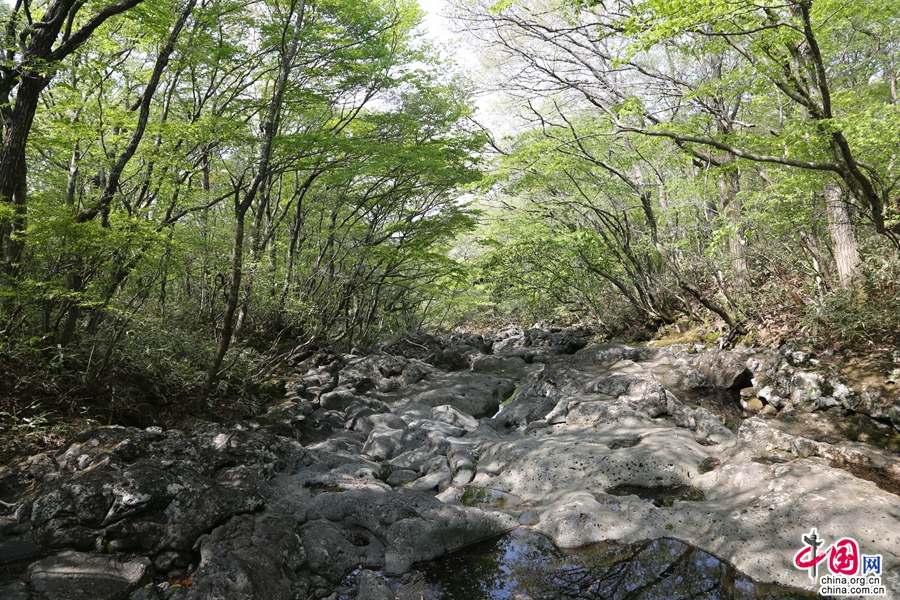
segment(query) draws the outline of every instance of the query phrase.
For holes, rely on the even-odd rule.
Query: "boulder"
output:
[[[494,340],[489,337],[474,333],[455,333],[450,335],[447,341],[449,346],[461,344],[464,344],[476,349],[481,353],[487,354],[491,353]]]
[[[405,485],[405,489],[412,491],[420,491],[424,492],[441,488],[451,483],[452,476],[449,470],[445,471],[438,471],[432,472]]]
[[[480,354],[479,350],[466,344],[450,345],[440,353],[436,359],[435,364],[439,366],[443,366],[453,370],[466,370],[470,368],[475,357]]]
[[[819,373],[807,371],[798,371],[793,372],[790,385],[790,401],[795,407],[814,402],[825,394],[823,389],[824,385],[823,377]]]
[[[218,525],[231,516],[254,511],[263,505],[265,485],[258,474],[244,467],[239,474],[227,471],[221,480],[198,493],[184,496],[177,496],[166,508],[164,513],[167,518],[168,526],[157,548],[180,551],[190,550],[201,534]]]
[[[479,355],[474,358],[472,362],[472,370],[477,373],[488,374],[514,380],[523,378],[533,372],[542,368],[541,364],[528,364],[519,356],[506,357],[502,356],[484,355]]]
[[[700,356],[699,369],[707,378],[714,387],[725,389],[740,389],[750,383],[750,373],[746,364],[747,360],[746,356],[724,350],[712,350],[704,353]]]
[[[396,487],[414,481],[418,478],[418,474],[415,471],[407,469],[396,469],[391,472],[386,481],[390,485]]]
[[[388,460],[405,452],[421,448],[431,448],[445,451],[449,443],[447,437],[458,437],[465,434],[466,430],[443,422],[426,419],[422,419],[411,423],[404,429],[390,429],[380,426],[373,429],[361,451],[377,460]]]
[[[263,598],[274,600],[290,600],[305,595],[309,583],[297,573],[306,563],[306,552],[295,529],[297,524],[290,517],[280,514],[262,513],[235,516],[203,538],[200,544],[200,563],[186,598],[192,599],[225,598]]]
[[[422,470],[424,465],[434,458],[439,456],[437,449],[432,448],[428,449],[416,448],[415,449],[405,452],[389,460],[388,463],[395,468],[411,470],[411,471],[418,472]]]
[[[321,407],[328,410],[343,411],[349,406],[355,402],[359,402],[363,399],[350,390],[337,390],[323,394],[320,398]]]
[[[431,373],[427,378],[396,391],[381,396],[382,400],[393,406],[399,406],[403,404],[418,404],[430,407],[449,405],[476,418],[495,414],[500,404],[510,396],[516,387],[511,380],[484,374],[469,372]]]
[[[28,573],[31,591],[48,600],[124,600],[135,590],[152,581],[152,565],[147,557],[139,557],[129,560],[125,555],[100,555],[71,551],[66,551],[41,560],[29,566]]]
[[[695,410],[693,414],[696,425],[697,438],[716,444],[734,440],[735,434],[725,426],[719,418],[707,409],[700,407]]]
[[[752,414],[757,414],[761,412],[764,406],[762,402],[759,398],[753,397],[748,398],[740,400],[742,408],[746,411]]]
[[[297,513],[299,520],[306,523],[301,530],[301,536],[309,557],[309,567],[313,572],[326,573],[330,579],[336,580],[359,565],[383,565],[387,574],[402,574],[415,562],[429,560],[475,542],[512,529],[519,525],[514,517],[502,512],[481,510],[470,507],[448,505],[426,493],[406,490],[403,494],[355,490],[348,490],[341,493],[320,493],[305,506],[305,515]]]

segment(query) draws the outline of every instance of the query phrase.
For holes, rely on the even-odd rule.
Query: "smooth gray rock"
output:
[[[319,493],[305,505],[307,522],[300,531],[309,556],[310,569],[339,578],[360,564],[384,565],[386,574],[404,573],[412,563],[431,559],[480,540],[513,529],[518,523],[514,517],[501,512],[445,504],[428,493],[411,491],[378,493],[362,490],[348,490],[342,493]]]
[[[419,477],[415,471],[404,469],[393,470],[385,482],[394,487],[414,481]]]
[[[586,491],[563,493],[560,498],[546,505],[539,515],[540,520],[535,529],[553,539],[555,544],[563,548],[575,548],[607,540],[618,540],[624,543],[666,536],[667,531],[653,506],[634,496],[616,497],[603,494],[592,494]]]
[[[129,600],[159,600],[159,595],[156,587],[152,582],[140,588],[129,597]]]
[[[450,483],[452,478],[451,474],[448,469],[447,471],[439,471],[427,474],[404,486],[406,490],[415,491],[428,491],[437,489]]]
[[[320,398],[320,403],[322,408],[329,410],[343,411],[354,402],[360,402],[362,398],[349,390],[337,390],[323,394]]]
[[[450,471],[450,468],[448,459],[444,454],[440,454],[429,459],[423,463],[420,469],[422,474],[428,474],[436,472]]]
[[[490,444],[482,448],[474,482],[510,493],[537,504],[551,502],[561,493],[580,490],[605,490],[619,485],[656,486],[685,485],[699,473],[699,466],[714,451],[695,442],[693,433],[687,430],[655,422],[626,409],[613,407],[605,420],[591,426],[561,424],[534,430],[521,439]],[[620,447],[615,443],[624,437],[640,438],[640,443],[632,447]]]
[[[342,527],[334,525],[326,520],[316,520],[305,524],[301,530],[302,543],[306,549],[309,562],[309,567],[312,572],[323,576],[332,581],[338,581],[347,573],[351,571],[363,562],[364,552],[347,538]]]
[[[449,405],[443,405],[432,408],[429,414],[429,419],[442,422],[459,427],[468,431],[473,431],[478,428],[479,423],[475,418],[468,414],[464,413]]]
[[[438,557],[473,543],[502,533],[518,526],[517,519],[504,513],[483,511],[470,508],[444,504],[435,499],[440,504],[440,508],[422,512],[416,517],[397,521],[389,527],[385,533],[387,544],[387,551],[385,557],[385,572],[389,574],[397,574],[405,572],[413,563]]]
[[[40,546],[31,542],[25,541],[10,541],[0,543],[0,565],[3,565],[15,562],[23,561],[40,557],[44,552]]]
[[[397,415],[389,413],[385,413],[383,414],[374,414],[368,417],[367,416],[367,421],[372,424],[372,428],[380,426],[392,429],[402,429],[406,427],[407,423],[404,419]]]
[[[388,394],[383,394],[382,399],[392,406],[411,403],[425,405],[429,407],[449,405],[476,418],[495,414],[500,404],[510,397],[516,386],[511,380],[484,374],[467,371],[459,371],[448,373],[437,372],[430,375],[425,379]]]
[[[704,493],[706,498],[658,508],[634,496],[613,496],[595,492],[596,488],[573,485],[552,501],[544,502],[535,529],[550,536],[561,547],[576,547],[607,540],[630,542],[669,536],[682,540],[727,559],[742,572],[759,581],[810,589],[811,583],[805,572],[792,567],[792,558],[802,546],[801,538],[813,525],[829,544],[844,536],[855,537],[863,554],[882,554],[887,575],[883,578],[895,595],[900,591],[900,582],[892,579],[900,559],[900,530],[888,524],[900,521],[900,498],[829,464],[833,459],[887,466],[895,462],[895,456],[865,445],[843,442],[838,446],[801,438],[784,431],[790,427],[771,419],[750,418],[743,423],[737,445],[731,446],[722,465],[706,474],[691,476],[690,483]],[[785,463],[765,464],[751,460],[780,450],[789,454],[800,446],[802,440],[810,456]],[[748,540],[759,540],[766,545],[765,553]],[[815,508],[814,525],[810,523],[809,510]],[[492,485],[503,480],[494,476]]]
[[[471,482],[474,477],[474,470],[463,469],[456,472],[451,482],[451,485],[459,487],[464,486]]]
[[[362,449],[362,452],[376,460],[388,460],[403,452],[401,449],[403,446],[403,430],[380,426],[375,428],[371,431],[365,444]]]
[[[123,555],[100,555],[71,551],[66,551],[29,565],[28,573],[31,588],[34,593],[51,600],[119,600],[127,598],[134,590],[150,582],[152,577],[152,567],[149,559],[145,557],[138,557],[128,562]]]
[[[428,449],[418,448],[403,453],[388,461],[391,466],[402,469],[407,469],[418,473],[428,461],[439,455],[436,449],[430,448]]]
[[[396,410],[396,414],[402,418],[407,424],[418,420],[430,418],[431,411],[433,407],[421,404],[411,403],[400,407]]]
[[[364,568],[359,575],[359,580],[356,598],[358,600],[394,600],[394,594],[389,585],[372,571]]]
[[[627,352],[620,347],[621,352],[614,352],[611,348],[597,353],[598,357],[603,357],[602,362],[608,363],[612,359],[616,358],[608,368],[616,373],[635,376],[639,378],[652,378],[661,384],[668,390],[676,393],[693,390],[709,386],[710,382],[704,374],[693,366],[692,362],[682,357],[677,356],[664,349],[651,349],[647,352]]]
[[[428,419],[422,419],[411,423],[403,430],[386,428],[381,426],[377,427],[370,433],[362,452],[378,460],[388,460],[405,452],[421,448],[431,448],[444,452],[449,445],[447,437],[458,437],[466,434],[464,429],[445,423]]]
[[[479,355],[474,358],[472,362],[472,370],[477,373],[489,374],[513,380],[521,379],[536,371],[540,371],[544,366],[540,364],[528,364],[520,357],[509,357],[486,355]]]
[[[725,426],[719,418],[707,409],[700,407],[694,410],[693,415],[696,424],[697,436],[698,439],[705,439],[717,444],[735,439],[735,434]]]
[[[469,470],[474,470],[477,460],[477,456],[469,446],[465,446],[461,444],[452,444],[448,450],[447,455],[448,463],[451,471],[456,472],[462,469]]]

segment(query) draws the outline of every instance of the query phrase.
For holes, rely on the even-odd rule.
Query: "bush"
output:
[[[837,290],[820,301],[812,303],[803,319],[804,330],[809,338],[809,342],[817,346],[834,348],[846,345],[858,345],[863,344],[879,347],[900,345],[900,262],[890,257],[872,257],[865,263],[863,272],[851,288]]]

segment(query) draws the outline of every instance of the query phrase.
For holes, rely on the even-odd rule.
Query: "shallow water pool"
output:
[[[716,557],[677,540],[664,539],[628,544],[605,543],[574,550],[560,550],[546,537],[527,528],[520,528],[502,536],[473,545],[435,561],[416,565],[414,573],[398,591],[398,599],[433,600],[539,599],[544,600],[688,600],[800,599],[817,597],[810,592],[756,583]]]

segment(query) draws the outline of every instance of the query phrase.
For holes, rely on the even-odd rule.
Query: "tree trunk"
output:
[[[22,255],[23,242],[15,236],[23,230],[27,204],[25,196],[27,185],[26,145],[42,92],[53,76],[53,65],[66,58],[88,39],[99,26],[112,16],[117,15],[139,4],[143,0],[124,0],[104,7],[85,21],[81,27],[73,32],[71,26],[84,3],[74,0],[50,0],[41,21],[28,26],[18,35],[22,53],[18,61],[14,60],[14,51],[11,47],[6,54],[7,64],[0,73],[0,102],[6,105],[11,91],[17,86],[14,106],[10,109],[6,106],[3,112],[6,130],[0,150],[0,202],[13,205],[14,216],[0,218],[0,249],[5,255],[1,273],[5,282],[15,278],[18,261]],[[22,5],[16,5],[11,16],[16,16]],[[59,37],[64,24],[68,25],[60,41]]]
[[[282,56],[278,76],[262,127],[263,138],[256,166],[257,171],[249,187],[241,199],[240,194],[241,186],[240,181],[235,184],[235,220],[232,251],[231,271],[226,308],[222,318],[222,325],[219,341],[202,387],[195,409],[203,409],[220,375],[220,369],[232,339],[235,319],[242,287],[244,228],[246,214],[252,205],[263,184],[267,181],[270,175],[270,163],[274,140],[278,129],[285,92],[287,88],[289,75],[298,50],[305,11],[305,0],[301,0],[298,5],[290,41]]]
[[[201,406],[207,399],[219,377],[221,366],[231,342],[233,332],[234,316],[238,306],[241,289],[243,262],[244,225],[247,206],[243,205],[239,198],[235,198],[235,218],[233,234],[230,283],[226,303],[226,308],[222,318],[222,325],[213,359],[205,377],[200,398]]]
[[[841,187],[837,184],[829,184],[823,191],[829,223],[829,230],[833,245],[840,287],[847,288],[858,274],[859,257],[857,241],[852,225],[847,204],[843,196]]]
[[[0,223],[0,246],[4,252],[3,276],[6,284],[15,278],[16,267],[22,251],[22,240],[16,237],[24,230],[25,224],[27,177],[26,150],[27,141],[34,118],[41,93],[50,80],[35,73],[29,73],[20,84],[0,154],[0,202],[11,204],[16,215],[12,218],[4,217]]]
[[[738,290],[745,290],[749,284],[749,276],[746,255],[746,245],[744,240],[741,220],[742,212],[742,202],[739,196],[740,175],[737,170],[730,168],[721,174],[719,181],[720,194],[726,218],[731,229],[728,238],[728,255],[730,261],[734,287]]]
[[[250,266],[243,279],[240,299],[232,335],[234,343],[239,339],[243,331],[250,309],[251,296],[254,283],[260,269],[262,247],[265,236],[263,232],[263,222],[266,216],[266,211],[272,190],[271,179],[264,183],[265,189],[259,194],[260,198],[254,217],[249,239],[249,248]]]

